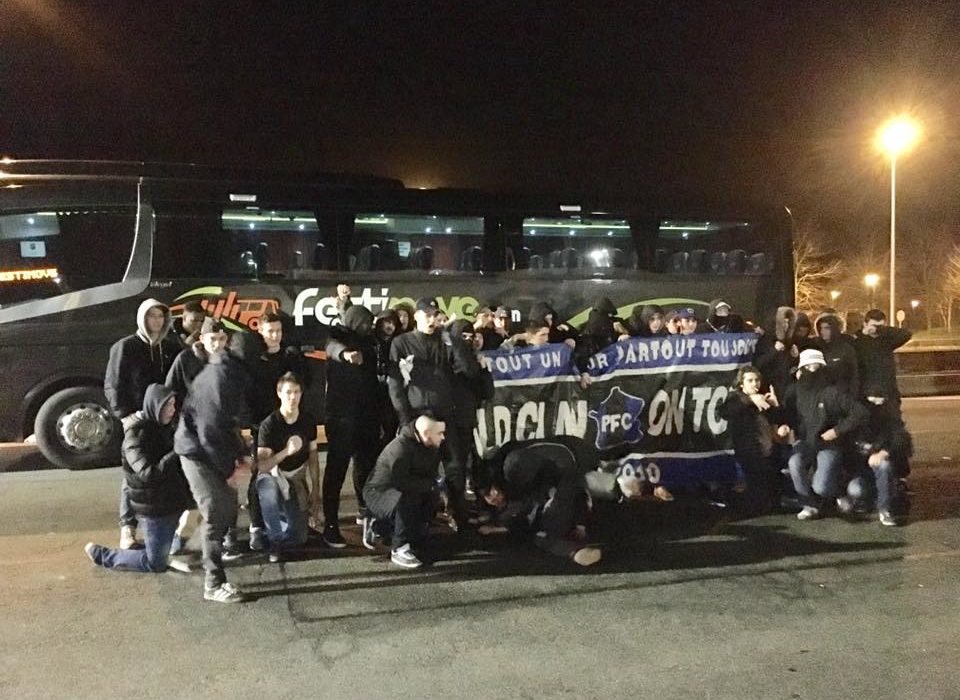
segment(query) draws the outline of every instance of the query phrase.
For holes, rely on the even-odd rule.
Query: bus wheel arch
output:
[[[102,390],[94,386],[73,386],[54,392],[41,404],[34,421],[34,431],[39,448],[45,457],[58,467],[76,470],[115,465],[119,463],[122,429],[120,423],[112,415]]]

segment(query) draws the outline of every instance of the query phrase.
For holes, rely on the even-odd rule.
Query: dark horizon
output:
[[[898,2],[867,9],[856,3],[653,3],[625,8],[494,3],[476,7],[429,4],[383,6],[232,3],[228,13],[209,7],[138,6],[15,0],[0,8],[5,104],[0,154],[26,158],[109,158],[357,172],[399,178],[408,185],[564,193],[612,198],[762,202],[789,206],[805,218],[849,227],[881,227],[888,213],[889,164],[872,146],[873,131],[889,116],[910,109],[924,122],[926,140],[900,162],[898,192],[902,213],[960,223],[960,209],[952,197],[960,182],[957,153],[960,131],[950,108],[960,100],[960,9]]]

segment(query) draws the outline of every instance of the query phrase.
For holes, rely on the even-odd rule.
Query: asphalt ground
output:
[[[358,546],[359,530],[344,519],[344,533],[353,546],[338,553],[314,544],[300,560],[273,564],[258,556],[232,563],[227,575],[252,596],[249,604],[229,606],[203,602],[199,575],[115,573],[93,568],[81,550],[86,540],[114,543],[118,468],[79,472],[46,469],[0,473],[0,697],[32,698],[193,697],[282,698],[960,698],[960,528],[958,398],[905,401],[905,413],[916,440],[911,521],[903,528],[882,528],[872,516],[801,523],[788,513],[734,523],[723,511],[697,501],[641,504],[605,514],[605,561],[585,572],[520,543],[473,536],[458,545],[442,534],[433,566],[412,572],[391,567],[385,550],[372,555]],[[5,447],[0,453],[8,466],[26,459]]]

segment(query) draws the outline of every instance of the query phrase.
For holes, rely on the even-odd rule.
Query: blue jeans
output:
[[[839,489],[838,485],[841,467],[841,455],[839,450],[828,448],[812,451],[801,448],[794,451],[788,461],[789,471],[794,488],[802,503],[807,506],[819,507],[823,501],[835,498]],[[811,467],[815,468],[811,476],[809,473]]]
[[[307,514],[300,505],[295,484],[291,483],[289,497],[285,499],[280,489],[277,478],[269,474],[261,473],[256,476],[256,488],[260,501],[260,508],[271,550],[275,551],[304,544],[307,540],[308,530]]]
[[[894,468],[891,460],[887,459],[882,461],[880,465],[874,468],[864,465],[856,476],[849,483],[847,489],[848,496],[857,504],[869,507],[875,503],[878,511],[891,511],[893,502],[894,486]]]
[[[121,483],[119,501],[119,524],[121,527],[126,526],[130,526],[136,529],[138,524],[137,517],[131,505],[130,490],[125,478],[121,475]]]
[[[140,524],[143,531],[145,548],[138,550],[121,550],[95,545],[92,552],[94,562],[105,568],[152,573],[163,573],[168,567],[168,557],[172,541],[178,525],[180,514],[159,517],[139,516]]]

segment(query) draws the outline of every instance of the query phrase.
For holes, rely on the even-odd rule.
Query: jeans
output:
[[[858,504],[869,507],[875,501],[877,510],[890,512],[893,506],[894,486],[894,467],[890,459],[884,459],[880,465],[874,468],[864,465],[859,472],[849,483],[847,487],[848,496]]]
[[[838,484],[841,467],[841,454],[838,449],[828,448],[813,451],[800,448],[794,451],[788,461],[789,471],[794,488],[802,503],[806,506],[819,507],[823,501],[835,498],[839,490]],[[807,472],[815,464],[812,476]]]
[[[307,540],[308,530],[308,519],[306,513],[300,504],[295,484],[291,483],[289,498],[284,498],[277,479],[270,474],[261,473],[254,479],[260,503],[261,511],[271,551],[275,551],[304,544]]]
[[[152,573],[163,573],[168,567],[168,557],[172,541],[178,525],[180,514],[173,514],[159,517],[141,516],[140,521],[143,530],[145,548],[140,550],[120,550],[95,545],[91,554],[96,564],[108,569],[125,570]]]
[[[130,526],[136,529],[137,525],[137,517],[132,507],[130,497],[130,490],[125,478],[121,477],[121,483],[119,499],[119,524],[121,527]]]
[[[182,470],[189,484],[199,511],[203,519],[200,529],[202,544],[202,562],[205,573],[205,584],[207,588],[216,588],[226,581],[222,560],[223,548],[223,538],[229,529],[236,521],[238,508],[237,491],[227,483],[226,478],[212,467],[206,464],[187,457],[181,457]]]
[[[427,536],[429,523],[433,513],[434,504],[431,492],[403,492],[393,488],[376,489],[368,487],[364,492],[368,514],[384,523],[392,525],[392,549],[397,549],[406,544],[410,544],[415,547],[423,543]],[[385,535],[390,531],[379,530]]]

